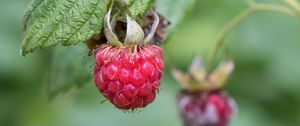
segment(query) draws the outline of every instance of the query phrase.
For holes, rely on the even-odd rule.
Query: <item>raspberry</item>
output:
[[[227,126],[230,119],[236,112],[236,108],[234,100],[228,97],[224,92],[218,91],[205,92],[193,93],[189,93],[185,91],[181,91],[179,95],[177,101],[183,121],[185,126]]]
[[[95,83],[99,90],[103,95],[107,99],[118,108],[126,110],[131,109],[141,108],[146,106],[155,100],[156,93],[159,88],[163,70],[163,53],[160,47],[153,45],[149,45],[147,44],[143,45],[121,46],[119,47],[105,44],[101,46],[95,51],[94,55],[96,62],[94,71],[94,75]]]

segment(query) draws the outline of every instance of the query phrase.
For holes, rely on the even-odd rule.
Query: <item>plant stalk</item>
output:
[[[219,52],[223,46],[224,44],[224,40],[227,34],[239,23],[244,19],[249,16],[255,12],[260,11],[269,11],[281,13],[295,17],[300,19],[300,15],[294,11],[294,10],[284,6],[278,5],[274,5],[258,3],[249,3],[250,6],[241,12],[224,26],[217,38],[210,54],[208,63],[207,70],[208,72],[212,72],[214,64],[217,58]],[[288,1],[295,1],[293,0],[285,0]]]

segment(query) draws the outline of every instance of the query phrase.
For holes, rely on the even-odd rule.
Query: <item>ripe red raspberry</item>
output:
[[[218,91],[206,92],[193,93],[189,93],[185,91],[181,91],[179,95],[177,101],[183,121],[185,126],[227,126],[230,119],[236,112],[236,108],[234,100],[230,98],[223,92]]]
[[[105,98],[106,98],[113,104],[118,108],[126,110],[131,109],[146,107],[149,103],[153,102],[156,96],[156,92],[159,88],[163,70],[164,67],[162,57],[163,59],[163,52],[160,47],[153,45],[144,44],[146,45],[119,46],[103,45],[97,49],[94,54],[96,61],[94,72],[94,76],[96,85]]]

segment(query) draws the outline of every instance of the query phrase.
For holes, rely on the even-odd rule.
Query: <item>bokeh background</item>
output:
[[[144,109],[134,112],[125,112],[115,109],[109,102],[100,103],[104,98],[99,94],[93,83],[91,74],[85,79],[90,81],[82,84],[80,82],[70,80],[70,83],[80,83],[68,90],[53,97],[49,101],[49,83],[71,85],[66,81],[60,81],[64,79],[73,79],[69,76],[77,76],[86,73],[85,68],[78,72],[78,67],[87,67],[88,73],[92,72],[93,63],[85,63],[66,68],[59,68],[70,64],[66,60],[72,61],[81,57],[91,60],[84,50],[77,53],[68,53],[69,58],[65,58],[65,55],[53,54],[54,49],[39,50],[25,57],[20,56],[19,51],[21,40],[21,27],[23,14],[30,0],[0,0],[0,126],[121,126],[180,126],[181,124],[176,107],[176,94],[180,88],[177,82],[170,76],[169,68],[166,69],[160,92],[155,102]],[[272,12],[259,12],[249,17],[234,28],[226,38],[227,55],[235,60],[236,68],[226,88],[229,93],[236,101],[239,107],[239,114],[232,121],[231,126],[300,126],[300,19]],[[199,55],[206,59],[219,32],[226,23],[247,6],[243,0],[195,0],[195,4],[191,6],[184,18],[163,47],[167,57],[167,64],[174,64],[184,70],[188,65],[194,56]],[[276,4],[284,4],[279,0],[258,0],[256,1]],[[76,47],[58,47],[58,50],[71,50]],[[160,5],[159,10],[166,9]],[[49,77],[54,74],[60,77]],[[72,86],[62,86],[66,89]]]

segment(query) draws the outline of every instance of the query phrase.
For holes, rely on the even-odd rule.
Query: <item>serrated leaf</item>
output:
[[[91,80],[92,76],[94,61],[88,54],[89,53],[86,47],[81,45],[76,45],[78,46],[58,47],[53,50],[52,61],[49,71],[48,80],[48,86],[47,90],[50,98],[52,98],[58,94],[58,93],[67,91],[74,86],[81,86],[85,84]]]
[[[139,18],[143,17],[150,7],[154,1],[155,0],[136,0],[129,6],[129,10],[131,14],[131,17],[137,19],[135,18]]]
[[[161,14],[171,22],[171,24],[168,28],[167,33],[167,37],[171,35],[174,30],[175,30],[178,25],[183,19],[185,15],[193,6],[196,0],[157,0],[157,11]]]
[[[59,44],[66,45],[76,44],[85,41],[94,35],[100,33],[102,26],[103,22],[103,18],[107,10],[109,0],[34,0],[28,10],[25,16],[24,21],[24,31],[22,47],[22,54],[25,55],[30,52],[37,48],[44,48],[55,45]]]
[[[27,25],[32,24],[30,23],[33,23],[28,20],[33,18],[29,18],[31,17],[33,13],[31,12],[35,11],[44,0],[35,0],[31,2],[30,5],[27,10],[24,16],[23,21],[23,31],[25,31],[27,27]]]
[[[27,53],[32,51],[37,48],[45,48],[50,46],[54,46],[58,44],[66,45],[70,45],[75,44],[86,41],[94,35],[99,34],[102,28],[103,20],[104,15],[106,14],[108,5],[110,0],[34,0],[31,4],[26,13],[24,17],[23,34],[23,40],[21,48],[22,55],[26,55]],[[154,0],[128,0],[129,10],[134,18],[140,17],[144,15]]]

